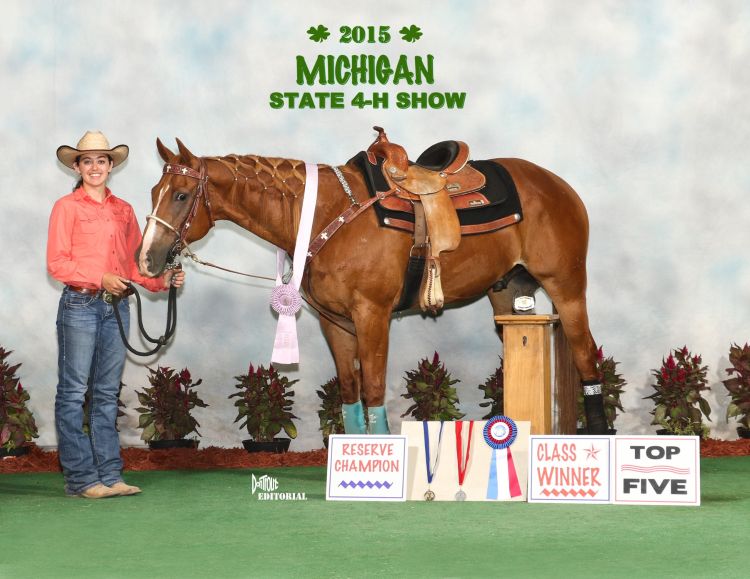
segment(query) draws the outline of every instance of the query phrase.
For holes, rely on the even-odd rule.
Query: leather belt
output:
[[[89,295],[95,295],[96,297],[100,297],[104,290],[74,286],[70,285],[65,286],[70,290],[80,294]]]
[[[70,285],[65,286],[70,290],[85,295],[92,295],[96,299],[100,298],[108,304],[112,304],[113,300],[116,296],[105,290],[94,289],[81,287]],[[132,287],[128,287],[119,296],[120,299],[126,298],[136,292]]]

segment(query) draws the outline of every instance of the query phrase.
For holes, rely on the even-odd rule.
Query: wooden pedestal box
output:
[[[559,324],[559,317],[554,314],[535,315],[513,315],[495,316],[496,323],[502,326],[504,353],[504,414],[515,420],[531,422],[531,434],[576,434],[576,390],[579,381],[577,372],[571,361],[569,349]],[[552,339],[555,334],[555,383],[553,389],[552,372]]]

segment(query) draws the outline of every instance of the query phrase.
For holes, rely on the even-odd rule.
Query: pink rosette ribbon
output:
[[[301,308],[302,300],[299,291],[289,284],[282,284],[275,287],[272,291],[270,302],[272,309],[281,315],[294,316]]]

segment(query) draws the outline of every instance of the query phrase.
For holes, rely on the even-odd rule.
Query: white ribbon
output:
[[[293,260],[293,274],[290,284],[295,290],[299,291],[304,271],[310,241],[318,191],[318,165],[305,163],[306,179],[303,197],[300,222],[297,234]],[[295,315],[284,314],[280,313],[271,358],[271,362],[282,364],[290,364],[299,362],[299,351]],[[277,271],[276,286],[281,285],[284,266],[287,255],[285,251],[277,248]]]

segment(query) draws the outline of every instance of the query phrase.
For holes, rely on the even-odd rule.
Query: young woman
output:
[[[168,273],[161,278],[147,279],[138,274],[134,256],[141,239],[141,233],[131,205],[113,195],[106,185],[110,172],[127,158],[129,150],[126,144],[111,148],[102,132],[86,132],[75,148],[61,145],[56,152],[60,162],[81,176],[73,191],[56,201],[50,217],[47,251],[47,267],[51,276],[64,284],[57,317],[58,353],[58,382],[55,406],[55,416],[59,455],[65,480],[65,490],[68,495],[95,498],[137,494],[141,489],[123,482],[119,438],[116,428],[117,403],[126,354],[119,332],[112,303],[104,299],[107,293],[119,296],[126,290],[128,281],[135,282],[152,291],[166,290],[170,284],[180,287],[184,281],[184,272]],[[89,434],[83,432],[83,405],[85,393],[91,388]],[[117,305],[127,334],[129,327],[129,301],[125,297]]]

